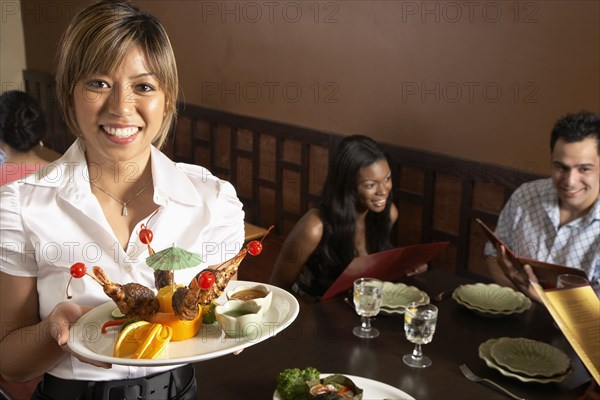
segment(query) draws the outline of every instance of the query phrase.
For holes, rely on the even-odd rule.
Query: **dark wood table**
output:
[[[195,364],[200,399],[271,399],[275,387],[277,374],[284,368],[313,366],[323,372],[334,372],[366,377],[397,387],[418,399],[504,399],[509,398],[482,384],[469,381],[460,372],[458,366],[465,362],[476,374],[493,380],[526,399],[575,399],[582,394],[590,377],[560,330],[553,326],[551,317],[542,305],[534,304],[526,313],[498,318],[488,318],[477,315],[461,307],[450,297],[435,303],[439,309],[436,332],[432,343],[423,346],[423,352],[432,359],[434,365],[425,369],[413,369],[403,364],[401,357],[412,351],[414,345],[406,340],[403,329],[403,316],[377,316],[372,324],[382,332],[376,339],[359,339],[352,334],[352,328],[359,324],[359,318],[340,296],[317,304],[302,304],[299,316],[293,324],[276,336],[245,350],[238,356],[231,355]],[[525,383],[504,376],[487,366],[478,356],[478,345],[488,339],[502,336],[531,338],[551,344],[565,351],[573,361],[574,370],[571,376],[561,383]],[[418,276],[404,279],[405,283],[419,287],[431,296],[439,292],[472,281],[440,270],[434,270]]]

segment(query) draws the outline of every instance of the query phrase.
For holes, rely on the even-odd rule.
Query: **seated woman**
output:
[[[59,154],[44,147],[41,141],[46,132],[46,121],[42,110],[37,101],[25,92],[17,91],[7,91],[0,96],[0,186],[19,179],[26,175],[35,171],[46,164],[59,158]]]
[[[391,172],[386,156],[377,143],[368,137],[357,135],[345,138],[339,145],[327,176],[320,202],[317,208],[310,209],[297,223],[287,237],[275,264],[271,279],[271,283],[293,291],[305,300],[312,301],[318,300],[352,260],[356,257],[392,248],[391,233],[398,216],[398,211],[392,200],[392,183]]]

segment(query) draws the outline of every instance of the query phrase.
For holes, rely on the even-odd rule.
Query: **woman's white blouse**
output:
[[[89,176],[99,172],[91,170],[89,175],[84,152],[86,146],[78,139],[60,159],[26,178],[0,188],[0,271],[10,275],[37,278],[40,318],[46,318],[58,302],[72,301],[82,305],[97,306],[109,300],[98,283],[86,276],[81,279],[73,279],[70,289],[71,301],[66,299],[66,287],[70,277],[70,266],[76,262],[83,262],[89,270],[96,265],[101,266],[112,281],[120,283],[136,282],[154,289],[153,270],[144,262],[148,254],[148,247],[140,242],[138,235],[142,222],[155,234],[151,246],[157,252],[173,245],[201,254],[202,262],[198,267],[175,271],[175,283],[187,284],[202,268],[228,260],[240,250],[244,239],[244,211],[232,185],[215,177],[204,167],[175,163],[154,147],[151,152],[154,200],[160,211],[149,220],[150,215],[137,223],[126,250],[122,248],[108,223],[96,198],[90,190]],[[64,379],[103,380],[134,378],[162,371],[174,367],[150,368],[115,366],[107,370],[83,363],[74,357],[67,357],[49,373]]]

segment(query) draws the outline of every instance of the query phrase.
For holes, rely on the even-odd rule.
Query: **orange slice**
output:
[[[202,326],[201,306],[199,305],[199,312],[197,317],[192,320],[183,320],[181,319],[173,313],[172,302],[172,298],[174,291],[176,291],[178,287],[182,287],[182,285],[176,285],[172,287],[169,285],[160,289],[157,294],[157,298],[159,302],[159,312],[148,318],[148,321],[155,323],[159,323],[165,326],[171,327],[173,332],[171,339],[173,341],[179,341],[188,339],[195,336],[198,333]]]
[[[188,339],[195,336],[202,327],[202,312],[199,311],[197,317],[192,320],[182,320],[176,315],[172,313],[159,312],[149,318],[149,321],[153,323],[159,323],[165,326],[168,326],[172,328],[173,332],[171,340],[174,341],[179,341]]]
[[[172,336],[172,329],[169,327],[164,327],[160,324],[152,324],[144,340],[140,344],[132,356],[132,358],[139,359],[153,359],[165,348]]]
[[[174,292],[180,287],[185,287],[182,285],[173,285],[175,286],[168,285],[158,290],[157,297],[159,304],[159,311],[165,313],[173,313],[172,302],[172,297]]]
[[[146,337],[148,331],[151,325],[148,321],[137,321],[126,326],[120,334],[115,343],[113,354],[116,357],[129,357],[136,351],[140,344],[140,340]]]
[[[173,334],[172,327],[159,325],[161,328],[161,330],[157,332],[150,344],[145,351],[142,356],[142,358],[153,359],[161,353],[165,349],[167,345],[170,341]]]
[[[171,327],[162,325],[157,323],[152,324],[146,321],[139,321],[126,326],[116,341],[113,353],[115,357],[127,357],[137,359],[154,359],[164,350],[171,339],[173,332]]]

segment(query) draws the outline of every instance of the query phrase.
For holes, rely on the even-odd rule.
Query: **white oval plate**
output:
[[[299,310],[299,305],[295,297],[283,289],[270,285],[265,285],[272,291],[273,295],[271,306],[265,313],[260,326],[256,330],[256,335],[244,338],[228,338],[217,324],[205,325],[195,337],[182,341],[170,342],[165,350],[155,359],[135,359],[112,357],[114,344],[118,336],[118,330],[113,330],[106,334],[102,334],[100,330],[102,325],[111,318],[111,313],[115,307],[115,303],[111,301],[97,307],[82,316],[70,329],[70,339],[68,345],[72,351],[79,355],[93,360],[115,364],[134,366],[161,366],[183,364],[216,358],[254,345],[274,336],[289,326],[297,317]],[[231,281],[225,290],[232,290],[241,285],[256,284],[255,282],[241,281]],[[216,302],[226,300],[224,295]]]
[[[395,387],[381,382],[366,378],[351,375],[343,374],[354,382],[358,388],[363,389],[363,399],[368,400],[382,400],[386,399],[403,400],[415,400],[414,398],[401,390]],[[273,400],[282,400],[282,399],[276,390],[273,395]],[[321,374],[321,378],[331,375],[330,373]]]

